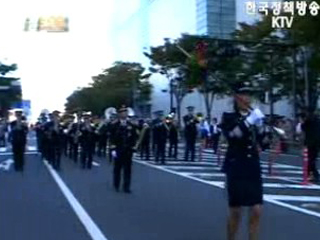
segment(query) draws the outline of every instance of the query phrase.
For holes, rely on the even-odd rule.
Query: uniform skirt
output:
[[[252,206],[263,203],[263,187],[262,180],[261,178],[255,179],[247,179],[235,178],[231,178],[227,176],[227,187],[229,206],[231,207]]]

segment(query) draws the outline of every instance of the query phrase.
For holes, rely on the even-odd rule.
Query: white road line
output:
[[[93,160],[92,165],[97,167],[101,165],[100,164],[94,161]]]
[[[37,147],[33,146],[27,146],[28,151],[36,151],[37,149]]]
[[[170,169],[181,170],[179,169],[183,170],[185,169],[192,170],[215,170],[215,167],[208,167],[210,166],[205,167],[197,166],[168,166],[164,165],[165,168]]]
[[[201,177],[223,177],[226,175],[223,173],[188,173],[186,172],[184,173],[190,175],[188,176]]]
[[[285,201],[289,201],[306,202],[320,202],[320,197],[312,196],[299,196],[281,195],[265,195],[267,198],[271,198],[275,200]]]
[[[14,154],[11,152],[6,152],[4,153],[0,153],[0,156],[10,156]],[[32,151],[28,152],[30,151],[26,152],[25,151],[25,155],[37,155],[38,153],[34,151],[30,152]]]
[[[263,199],[266,201],[270,203],[272,203],[276,205],[280,206],[293,210],[297,212],[300,212],[309,215],[314,216],[318,218],[320,218],[320,213],[309,210],[299,207],[286,203],[282,202],[272,199]]]
[[[307,186],[296,184],[288,184],[270,183],[263,183],[263,187],[266,188],[274,188],[285,189],[289,188],[294,189],[300,189],[304,190],[309,189],[316,190],[320,190],[320,186],[316,185],[307,185]],[[212,183],[219,184],[223,186],[224,182],[225,181],[209,181]]]
[[[176,175],[184,177],[188,179],[203,183],[209,185],[217,187],[221,189],[224,189],[224,185],[220,182],[212,181],[208,181],[194,177],[184,173],[176,172],[172,170],[167,169],[160,166],[149,164],[148,162],[133,160],[136,162],[140,164],[144,165],[160,170]],[[281,202],[277,200],[275,200],[276,195],[266,195],[266,197],[264,197],[264,201],[293,210],[297,212],[300,212],[308,215],[313,216],[320,218],[320,213],[319,213],[301,208],[293,205]]]
[[[292,184],[286,184],[270,183],[264,183],[263,186],[267,188],[285,188],[300,189],[304,190],[309,189],[316,190],[320,190],[320,186],[316,185],[308,185]]]
[[[93,240],[108,240],[104,235],[97,225],[96,225],[92,219],[79,202],[72,193],[71,191],[66,185],[60,177],[53,168],[49,165],[47,161],[44,161],[44,163],[53,178],[66,198],[72,208]]]

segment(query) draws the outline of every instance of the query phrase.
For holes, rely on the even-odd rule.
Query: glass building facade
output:
[[[218,38],[230,38],[231,34],[235,31],[236,27],[236,0],[197,0],[196,4],[196,8],[197,18],[196,17],[197,25],[197,33],[203,35],[207,35]]]

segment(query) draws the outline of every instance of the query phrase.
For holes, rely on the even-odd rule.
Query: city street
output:
[[[50,167],[47,163],[42,161],[36,151],[34,137],[29,139],[25,171],[21,173],[13,171],[10,148],[1,149],[0,158],[0,226],[1,240],[15,240],[26,239],[35,240],[52,239],[67,240],[71,239],[84,240],[91,239],[98,240],[126,240],[130,239],[145,240],[200,240],[225,239],[225,227],[227,212],[226,193],[224,189],[224,176],[220,173],[217,159],[209,149],[204,152],[202,162],[187,163],[180,161],[169,161],[166,166],[156,165],[152,161],[148,162],[142,161],[137,155],[134,160],[132,194],[116,193],[112,187],[112,166],[104,159],[95,157],[93,170],[84,170],[69,159],[64,158],[62,164],[62,171],[58,173]],[[307,239],[318,239],[320,232],[320,186],[316,185],[303,186],[301,168],[297,166],[275,163],[275,177],[264,176],[265,192],[265,204],[261,227],[261,240],[281,240],[285,239],[298,240],[303,236]],[[245,239],[246,221],[244,221],[239,239]],[[180,159],[183,155],[183,145],[179,150]],[[264,171],[267,171],[267,163],[263,160]]]

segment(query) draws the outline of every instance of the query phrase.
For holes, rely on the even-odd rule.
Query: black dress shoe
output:
[[[132,193],[130,189],[124,189],[124,193],[131,194]]]

